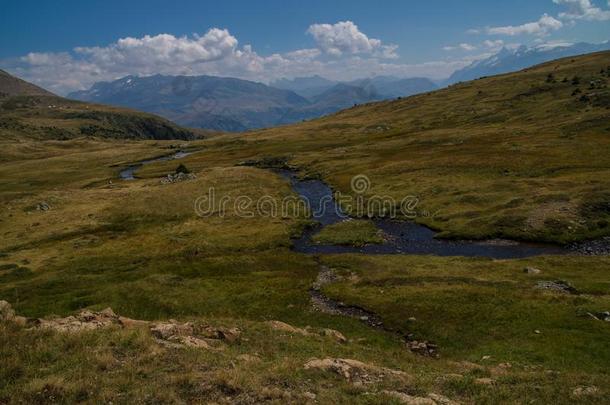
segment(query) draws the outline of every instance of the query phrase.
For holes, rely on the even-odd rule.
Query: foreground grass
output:
[[[610,323],[594,320],[587,314],[607,311],[610,306],[610,259],[581,257],[540,257],[523,260],[494,260],[416,256],[386,256],[338,255],[323,258],[323,262],[343,277],[343,281],[326,286],[326,293],[337,300],[367,308],[382,316],[388,326],[404,333],[413,333],[415,339],[436,341],[445,356],[460,358],[476,361],[490,355],[494,362],[513,362],[550,368],[606,374],[610,358],[610,353],[606,347],[606,338],[610,330]],[[580,292],[574,295],[536,289],[538,281],[566,280]],[[524,273],[525,266],[534,266],[543,272],[535,275]]]

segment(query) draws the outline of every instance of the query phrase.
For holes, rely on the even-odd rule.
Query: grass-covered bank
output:
[[[415,339],[432,341],[439,345],[444,356],[476,360],[488,355],[498,362],[507,361],[553,368],[605,373],[610,359],[606,344],[610,326],[608,322],[596,321],[589,315],[607,311],[610,306],[610,259],[600,257],[554,256],[515,260],[496,260],[434,257],[430,256],[386,256],[337,255],[323,257],[322,262],[342,278],[324,288],[326,295],[350,305],[360,306],[379,314],[388,327],[407,333],[413,333]],[[538,288],[539,282],[563,280],[578,290],[575,294],[565,293]],[[540,270],[540,274],[530,274],[524,271],[527,266]]]
[[[362,246],[366,244],[377,244],[383,242],[383,236],[380,230],[378,230],[373,222],[369,220],[355,220],[351,219],[349,220],[340,222],[326,227],[314,235],[312,239],[314,243],[327,244],[332,244],[358,246]]]

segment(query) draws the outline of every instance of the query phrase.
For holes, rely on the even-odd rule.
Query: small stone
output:
[[[491,358],[491,356],[489,355],[484,355],[482,358],[482,360],[490,360]]]
[[[576,397],[591,396],[598,394],[599,390],[597,387],[593,386],[588,386],[590,387],[578,387],[573,390],[572,395]]]
[[[540,274],[541,272],[541,270],[537,268],[527,266],[529,267],[525,267],[523,271],[527,274]]]
[[[416,318],[414,317],[409,317],[408,320],[410,322],[416,322]]]
[[[305,398],[313,401],[314,400],[317,398],[316,394],[315,394],[311,392],[305,392],[303,395]]]
[[[39,211],[46,211],[50,210],[50,205],[46,202],[42,202],[38,204],[37,205],[36,209]]]
[[[475,384],[482,385],[487,385],[487,386],[496,384],[495,383],[495,380],[494,380],[490,378],[478,378],[474,380]]]
[[[342,344],[347,343],[347,338],[340,332],[336,330],[332,329],[323,329],[321,334],[324,336],[330,337]]]
[[[537,334],[541,334],[541,331],[539,330],[534,330],[534,333]]]
[[[266,324],[270,326],[272,329],[284,332],[299,334],[306,336],[310,336],[310,333],[304,329],[295,327],[283,322],[275,320],[271,321],[266,322]]]
[[[242,354],[237,356],[237,360],[244,362],[248,362],[251,363],[255,362],[259,362],[261,361],[260,357],[259,357],[255,355],[246,354]]]

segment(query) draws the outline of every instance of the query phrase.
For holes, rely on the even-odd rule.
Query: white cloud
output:
[[[455,46],[446,46],[442,48],[443,50],[448,51],[461,50],[469,52],[477,49],[477,47],[473,45],[466,43],[460,43],[459,45]]]
[[[319,47],[322,51],[329,55],[337,57],[344,55],[363,54],[367,54],[387,58],[397,58],[396,52],[397,46],[393,45],[383,45],[380,39],[369,38],[366,34],[362,33],[354,23],[350,21],[344,21],[333,24],[313,24],[308,28],[307,33],[311,34]]]
[[[347,22],[330,25],[330,32],[324,24],[311,25],[317,36],[316,47],[295,50],[290,52],[260,55],[249,45],[240,46],[238,40],[227,30],[214,28],[201,35],[177,37],[170,34],[148,35],[138,38],[123,38],[105,46],[87,47],[78,47],[69,52],[31,53],[21,57],[0,60],[0,65],[16,75],[59,94],[66,94],[71,91],[88,88],[95,82],[115,80],[128,75],[150,76],[155,74],[176,75],[215,75],[267,82],[283,77],[307,76],[316,74],[336,80],[350,80],[375,75],[394,75],[400,77],[426,76],[436,80],[446,78],[454,71],[467,65],[478,57],[473,55],[457,60],[444,60],[412,64],[389,61],[396,56],[396,46],[384,44],[361,33],[353,23]],[[473,49],[471,44],[460,44],[461,49]]]
[[[483,43],[484,46],[489,49],[498,49],[503,47],[504,45],[504,41],[502,40],[485,40]]]
[[[78,47],[74,49],[76,53],[84,56],[87,60],[105,70],[110,71],[117,69],[123,70],[129,68],[143,74],[150,73],[154,70],[183,66],[187,64],[197,64],[222,59],[235,53],[238,42],[227,30],[212,28],[203,36],[196,35],[192,38],[186,37],[176,37],[167,33],[154,36],[147,35],[141,38],[133,38],[129,37],[120,39],[115,43],[105,47]]]
[[[513,26],[489,27],[486,30],[487,34],[494,35],[505,35],[509,36],[524,35],[534,35],[543,36],[552,31],[557,30],[563,27],[563,23],[551,16],[545,13],[538,21],[522,24],[523,25]]]
[[[610,10],[602,10],[601,8],[597,7],[589,0],[552,0],[556,4],[566,6],[569,10],[566,12],[559,13],[559,18],[571,20],[579,19],[591,21],[603,21],[610,20]],[[610,1],[608,1],[608,5],[610,6]]]

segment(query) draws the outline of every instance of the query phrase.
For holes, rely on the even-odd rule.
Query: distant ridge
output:
[[[85,101],[128,107],[160,115],[182,125],[208,129],[235,132],[287,124],[320,117],[357,104],[410,95],[436,89],[436,85],[427,79],[402,79],[386,76],[347,82],[335,82],[317,76],[287,80],[283,79],[274,82],[279,88],[241,79],[210,76],[175,76],[156,75],[145,77],[129,76],[110,82],[98,82],[88,90],[71,93],[69,97]]]

